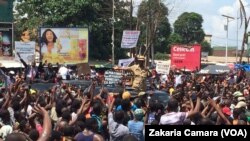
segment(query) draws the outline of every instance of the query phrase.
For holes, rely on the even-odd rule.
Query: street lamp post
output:
[[[225,62],[227,65],[228,61],[228,27],[229,19],[234,19],[234,18],[226,15],[222,15],[222,16],[227,18],[227,22],[226,29],[227,30],[226,35],[226,45],[225,58],[226,58]]]
[[[236,16],[237,24],[237,30],[236,28],[237,32],[237,40],[236,38],[237,42],[236,53],[236,65],[238,61],[238,50],[239,44],[238,41],[239,43],[238,39],[238,35],[239,33],[238,29],[239,25],[238,27],[238,22],[239,16],[238,18],[239,13],[238,15],[239,11],[239,8],[237,11],[237,18]]]

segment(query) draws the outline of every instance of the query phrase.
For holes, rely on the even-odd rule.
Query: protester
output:
[[[35,78],[38,73],[38,69],[36,65],[35,61],[30,64],[32,65],[28,65],[21,57],[19,53],[17,53],[18,56],[23,65],[24,65],[25,69],[25,80],[30,83],[31,83],[33,82]]]
[[[204,77],[199,75],[182,72],[171,71],[167,76],[163,75],[159,82],[151,81],[154,83],[161,83],[164,87],[155,87],[155,91],[163,91],[168,95],[169,99],[151,99],[154,93],[153,89],[150,94],[146,91],[137,91],[127,90],[124,86],[120,89],[117,87],[109,91],[104,84],[98,84],[94,78],[86,81],[90,83],[80,87],[73,83],[69,84],[71,80],[65,81],[61,79],[67,79],[68,68],[64,66],[56,70],[52,65],[49,61],[37,70],[35,65],[27,65],[23,71],[1,69],[1,82],[3,86],[0,92],[0,138],[7,141],[38,140],[42,141],[51,140],[101,141],[105,140],[116,141],[130,140],[137,141],[143,141],[145,137],[144,133],[145,125],[245,125],[250,123],[250,104],[249,90],[250,84],[247,77],[242,74],[237,81],[233,81],[232,74],[224,74],[216,76],[208,75]],[[51,87],[46,87],[44,91],[41,91],[37,88],[33,87],[37,82],[47,84],[54,82]],[[34,83],[28,83],[24,80],[32,80],[32,69],[36,70],[33,74],[40,74],[35,77]],[[166,107],[163,105],[162,100],[166,100]],[[152,76],[148,76],[147,79],[152,79]],[[39,79],[44,81],[35,81]]]

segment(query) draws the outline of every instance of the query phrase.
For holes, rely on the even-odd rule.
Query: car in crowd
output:
[[[156,101],[161,103],[161,105],[162,103],[164,107],[168,105],[167,104],[170,98],[169,94],[165,91],[159,90],[148,90],[150,91],[146,91],[147,98],[148,97],[150,97],[150,99],[148,100],[152,101]]]

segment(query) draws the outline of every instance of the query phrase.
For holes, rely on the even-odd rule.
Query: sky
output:
[[[241,20],[240,22],[239,16],[240,18],[239,5],[239,0],[161,0],[165,2],[170,10],[171,8],[168,18],[171,24],[172,25],[178,17],[179,16],[184,12],[194,12],[199,14],[202,15],[204,21],[203,22],[203,29],[205,32],[205,34],[209,34],[212,35],[212,44],[211,42],[212,47],[215,46],[226,46],[226,42],[228,41],[228,46],[237,46],[237,43],[239,49],[241,48],[243,33],[244,25],[240,26]],[[249,1],[245,0],[241,0],[245,6],[246,13],[249,18],[250,15],[250,3],[248,6]],[[221,15],[225,15],[236,18],[234,20],[230,18],[228,25],[228,39],[227,36],[227,32],[224,28],[225,25],[227,25],[227,18],[226,18]],[[134,8],[135,10],[134,15],[136,15],[136,10],[142,0],[134,0]],[[238,29],[237,26],[237,20],[238,22]],[[238,36],[238,41],[237,38],[237,34]],[[250,28],[249,26],[249,30],[250,32]],[[237,15],[238,12],[238,16]]]

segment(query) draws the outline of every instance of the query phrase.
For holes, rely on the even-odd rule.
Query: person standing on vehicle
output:
[[[144,66],[145,58],[142,56],[140,56],[136,58],[135,61],[136,65],[135,63],[133,66],[127,68],[133,71],[134,75],[133,81],[132,83],[132,87],[138,91],[146,91],[146,79],[148,75],[148,71],[146,70]]]

